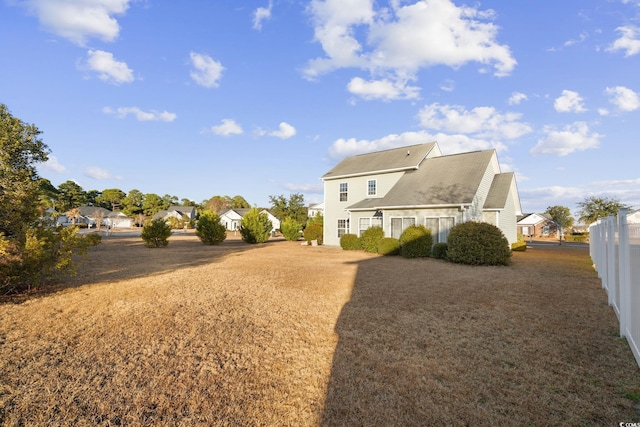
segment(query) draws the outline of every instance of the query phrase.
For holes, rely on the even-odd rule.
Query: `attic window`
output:
[[[368,180],[367,185],[367,192],[368,196],[375,196],[377,193],[377,181],[375,180]]]

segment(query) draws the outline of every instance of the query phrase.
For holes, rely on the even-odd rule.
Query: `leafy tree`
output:
[[[57,207],[61,212],[65,212],[72,208],[87,204],[87,195],[80,185],[70,180],[58,185],[58,194]]]
[[[585,198],[584,201],[578,203],[579,211],[579,221],[587,225],[595,222],[610,215],[617,215],[620,209],[626,208],[630,210],[631,206],[621,203],[618,199],[611,197],[603,197],[591,196]]]
[[[291,217],[300,223],[305,224],[307,221],[308,210],[304,202],[304,196],[300,193],[294,193],[290,195],[289,199],[286,199],[284,195],[273,196],[269,196],[269,199],[272,206],[271,211],[273,215],[282,221],[284,218]]]
[[[237,195],[230,199],[230,208],[233,209],[237,209],[248,208],[252,207],[250,205],[242,196]]]
[[[97,200],[101,203],[105,203],[108,205],[108,209],[115,211],[119,210],[123,204],[123,200],[126,198],[126,193],[119,189],[105,189]]]
[[[163,202],[163,206],[162,209],[167,209],[171,206],[178,205],[178,200],[179,200],[177,196],[173,196],[168,194],[165,194],[162,198]]]
[[[44,210],[49,208],[56,209],[56,202],[58,195],[58,191],[48,179],[44,178],[39,178],[39,203],[41,210],[41,216]]]
[[[156,194],[152,193],[148,193],[150,194],[145,194],[144,199],[142,203],[142,209],[144,214],[148,216],[153,216],[162,209],[166,209],[164,206],[164,202],[162,198]]]
[[[273,226],[267,215],[262,213],[256,208],[251,208],[240,221],[240,233],[243,241],[250,243],[263,243],[267,241]]]
[[[38,209],[39,205],[40,183],[36,168],[34,164],[48,160],[49,149],[40,138],[41,133],[35,125],[25,123],[12,115],[4,104],[0,104],[0,232],[9,237],[20,239],[24,239],[27,229],[39,216]]]
[[[90,190],[85,192],[86,196],[86,204],[91,206],[100,207],[107,209],[111,209],[111,206],[106,202],[101,202],[100,195],[101,197],[101,192],[97,190]]]
[[[294,218],[288,217],[283,221],[281,223],[281,230],[285,240],[292,241],[297,241],[300,237],[300,233],[302,229],[302,224],[298,223]]]
[[[132,189],[126,196],[122,201],[122,210],[126,215],[131,216],[135,216],[143,213],[143,204],[145,199],[145,195],[137,189]]]
[[[559,244],[562,245],[562,237],[565,230],[570,228],[573,226],[574,220],[570,213],[570,209],[566,207],[557,205],[547,207],[545,213],[549,214],[558,227],[558,232]]]
[[[197,203],[187,198],[182,198],[180,202],[181,206],[197,206]]]
[[[196,236],[205,244],[214,245],[223,242],[226,238],[226,230],[224,226],[221,222],[218,214],[212,211],[204,211],[199,218],[196,227]]]
[[[171,235],[172,231],[170,227],[163,219],[158,218],[152,220],[144,226],[141,233],[141,237],[145,243],[145,246],[151,248],[164,247],[168,245],[168,239]]]
[[[219,213],[225,210],[230,208],[231,204],[230,198],[227,196],[221,196],[217,195],[212,197],[204,203],[204,210],[210,210],[214,212]]]

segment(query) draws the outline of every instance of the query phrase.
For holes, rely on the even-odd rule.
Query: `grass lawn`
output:
[[[617,425],[621,422],[640,422],[636,401],[640,396],[640,371],[626,342],[619,337],[617,320],[588,257],[588,248],[551,245],[514,253],[510,267],[469,267],[432,259],[405,259],[278,240],[260,245],[246,245],[232,234],[219,246],[205,246],[192,234],[175,233],[167,248],[147,249],[138,236],[108,236],[80,262],[78,274],[59,286],[56,291],[0,301],[0,425],[235,425],[295,426],[524,425]]]

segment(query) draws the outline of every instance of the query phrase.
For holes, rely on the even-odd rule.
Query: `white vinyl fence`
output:
[[[620,335],[626,338],[637,362],[640,367],[640,224],[627,224],[627,209],[621,209],[617,217],[610,216],[595,223],[590,226],[590,254],[602,283],[608,294],[608,302],[613,308],[620,323]]]

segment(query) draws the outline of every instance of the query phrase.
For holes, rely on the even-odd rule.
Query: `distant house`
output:
[[[121,212],[113,212],[105,208],[92,206],[81,206],[76,209],[78,209],[80,216],[74,220],[74,219],[69,218],[64,214],[58,216],[57,223],[59,225],[65,226],[72,225],[75,220],[75,224],[86,224],[90,227],[107,226],[113,229],[120,228],[132,228],[132,219]]]
[[[548,237],[557,235],[558,227],[549,214],[528,213],[530,214],[525,214],[518,218],[517,226],[519,235],[520,234],[526,237]]]
[[[153,219],[162,219],[167,220],[172,217],[182,221],[184,219],[193,220],[196,218],[197,212],[196,208],[191,206],[171,206],[166,210],[161,210],[156,213],[153,217]]]
[[[308,208],[308,217],[311,218],[315,217],[319,215],[324,215],[324,202],[316,204],[311,204]]]
[[[235,209],[229,209],[225,211],[220,214],[220,219],[221,223],[225,226],[226,230],[233,231],[239,230],[241,219],[252,209],[246,208],[237,208]],[[267,215],[272,224],[272,231],[279,230],[280,228],[280,221],[272,214],[268,210],[264,209],[259,213]]]
[[[634,224],[640,224],[640,210],[637,210],[628,214],[627,215],[627,223]]]
[[[328,245],[339,245],[340,237],[346,233],[359,235],[370,226],[381,226],[387,237],[398,238],[404,229],[411,225],[421,224],[432,230],[435,242],[446,242],[449,231],[456,224],[471,221],[481,221],[490,223],[500,228],[510,244],[517,241],[516,218],[521,212],[520,201],[514,173],[501,173],[495,150],[479,151],[449,155],[442,155],[437,142],[422,144],[348,157],[339,163],[322,177],[324,184],[324,242]]]

